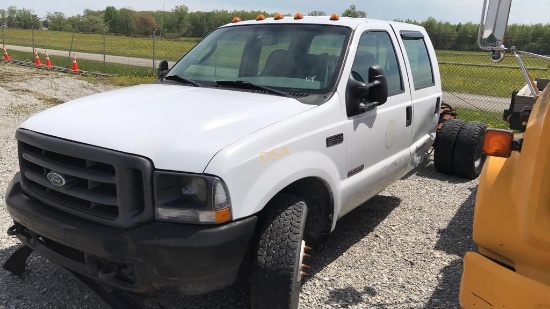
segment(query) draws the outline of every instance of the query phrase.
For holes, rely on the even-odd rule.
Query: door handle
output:
[[[406,109],[406,127],[408,127],[412,125],[412,106],[407,106]]]

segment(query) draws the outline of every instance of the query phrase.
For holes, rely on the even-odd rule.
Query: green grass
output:
[[[98,61],[80,59],[78,62],[79,69],[86,71],[96,72],[100,72],[111,75],[116,75],[132,77],[142,77],[152,79],[154,80],[156,72],[153,72],[152,68],[111,63],[105,63]],[[28,52],[10,51],[9,53],[11,58],[22,61],[34,62],[35,60],[33,54]],[[66,67],[70,68],[72,64],[72,59],[68,59],[67,57],[49,55],[53,66]],[[42,63],[45,64],[45,56],[41,53],[40,58]]]
[[[153,40],[152,38],[105,35],[105,48],[106,54],[124,56],[146,58],[153,58]],[[195,38],[183,38],[176,40],[169,40],[156,38],[155,43],[156,50],[154,55],[158,59],[165,59],[175,61],[179,59],[201,39]],[[71,45],[72,32],[41,30],[34,30],[34,37],[35,47],[41,49],[48,49],[69,50]],[[104,49],[103,46],[104,36],[101,34],[95,34],[75,33],[72,51],[79,52],[85,52],[102,54]],[[32,31],[19,29],[4,29],[5,44],[9,45],[26,46],[32,47]]]
[[[467,52],[445,51],[437,51],[437,55],[440,68],[443,89],[446,91],[475,94],[499,97],[509,97],[512,91],[521,89],[526,83],[515,57],[511,55],[507,55],[501,63],[494,63],[490,60],[488,52]],[[549,62],[531,57],[523,57],[524,62],[528,68],[532,68],[529,72],[533,78],[550,78],[549,67]]]
[[[457,115],[456,119],[461,119],[467,121],[476,121],[487,124],[488,127],[491,128],[508,129],[508,123],[502,120],[502,113],[466,108],[458,107],[460,108],[456,108]]]

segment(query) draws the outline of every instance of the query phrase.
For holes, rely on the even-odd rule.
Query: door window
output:
[[[395,95],[403,92],[403,84],[395,50],[390,37],[388,33],[383,31],[374,31],[370,32],[365,32],[361,37],[357,53],[353,64],[352,73],[356,79],[368,82],[368,71],[371,66],[377,64],[383,68],[388,84],[388,92],[389,96]]]
[[[413,79],[415,90],[417,90],[435,85],[432,66],[423,35],[418,32],[407,32],[402,34],[403,42],[407,53]]]

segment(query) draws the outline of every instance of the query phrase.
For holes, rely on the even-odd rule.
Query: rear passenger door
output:
[[[432,44],[425,30],[421,28],[407,28],[400,24],[396,24],[394,27],[399,38],[405,55],[407,69],[410,73],[408,77],[411,85],[410,89],[413,106],[412,131],[412,146],[413,156],[419,159],[431,145],[431,141],[435,138],[435,131],[438,121],[439,106],[440,106],[442,94],[438,64]]]

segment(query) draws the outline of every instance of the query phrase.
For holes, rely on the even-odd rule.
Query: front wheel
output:
[[[307,207],[304,201],[297,196],[286,194],[279,194],[269,202],[260,224],[260,232],[258,244],[254,255],[253,275],[251,287],[251,303],[253,308],[297,308],[298,304],[302,278],[302,260],[305,248],[304,233],[307,211]]]

